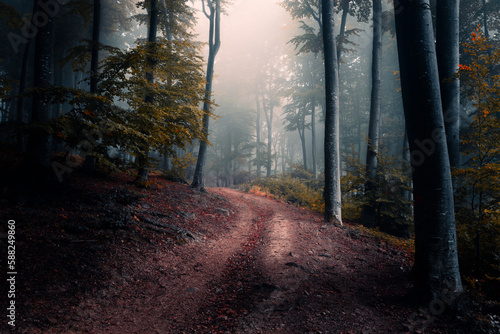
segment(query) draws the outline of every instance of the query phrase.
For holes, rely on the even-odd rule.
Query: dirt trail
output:
[[[344,230],[325,224],[316,216],[311,216],[310,212],[266,198],[245,194],[229,189],[213,190],[246,207],[245,211],[268,210],[269,216],[259,222],[262,227],[260,234],[260,241],[254,251],[256,255],[254,262],[255,269],[260,275],[245,283],[253,287],[248,290],[246,305],[244,300],[235,303],[235,308],[242,307],[247,311],[235,316],[234,326],[214,326],[220,329],[230,328],[234,333],[304,333],[308,332],[341,333],[394,333],[404,330],[407,313],[400,309],[393,312],[390,310],[396,308],[404,292],[400,280],[390,282],[392,277],[405,277],[409,267],[408,262],[394,261],[384,248],[377,243],[346,237]],[[256,292],[262,292],[255,299]]]
[[[97,292],[83,298],[76,307],[64,311],[70,319],[70,323],[54,320],[40,332],[33,326],[20,333],[274,333],[405,333],[404,325],[413,311],[401,297],[408,292],[409,260],[400,252],[345,229],[326,224],[319,216],[309,211],[266,198],[223,188],[213,188],[208,190],[213,195],[225,198],[232,206],[232,210],[220,209],[217,214],[229,221],[229,228],[219,229],[216,236],[174,247],[161,247],[153,243],[148,249],[136,242],[123,243],[123,255],[109,258],[107,265],[117,269],[104,287]],[[204,219],[202,215],[197,214],[198,221]],[[148,208],[143,210],[160,210],[154,207]]]

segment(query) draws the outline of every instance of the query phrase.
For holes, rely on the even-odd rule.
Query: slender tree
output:
[[[93,17],[92,39],[91,60],[90,75],[91,73],[90,82],[90,92],[95,94],[97,91],[97,85],[98,81],[97,77],[98,73],[99,51],[100,36],[101,14],[101,0],[94,0]]]
[[[439,72],[442,104],[444,115],[445,127],[449,158],[451,167],[460,168],[459,136],[460,106],[460,86],[459,79],[454,75],[458,71],[459,61],[459,0],[441,0],[437,1],[436,34],[436,48]]]
[[[340,31],[338,39],[337,54],[337,63],[339,68],[340,68],[340,64],[345,35],[345,28],[349,11],[349,4],[350,0],[343,0],[340,5],[342,10],[342,14],[340,27]]]
[[[47,88],[52,84],[53,76],[53,37],[54,19],[52,13],[47,13],[45,8],[50,8],[50,0],[39,0],[39,13],[44,13],[43,17],[46,18],[46,24],[39,24],[38,28],[38,32],[35,39],[34,76],[34,89],[40,89]],[[42,92],[36,90],[33,99],[32,118],[32,122],[40,126],[31,133],[28,145],[28,155],[31,163],[40,166],[48,167],[50,162],[50,137],[46,131],[42,130],[41,126],[49,120],[50,116],[50,104],[44,97]]]
[[[211,97],[212,89],[212,85],[214,70],[215,58],[220,48],[220,19],[221,11],[220,0],[207,0],[207,6],[209,10],[209,13],[207,13],[204,0],[202,0],[203,12],[210,22],[209,35],[209,53],[206,77],[206,95],[203,108],[204,112],[203,121],[203,130],[207,139],[202,141],[201,140],[196,167],[191,187],[195,189],[202,190],[203,188],[203,171],[207,147],[207,143],[209,132],[210,106],[209,101]]]
[[[438,70],[434,39],[430,0],[394,0],[396,29],[404,109],[410,150],[411,163],[413,168],[415,239],[415,290],[423,300],[428,301],[439,298],[442,293],[448,289],[460,291],[462,288],[458,264],[455,225],[453,192],[441,101]]]
[[[340,172],[339,131],[339,85],[336,46],[334,31],[334,15],[333,0],[322,0],[323,39],[325,67],[325,89],[326,97],[325,120],[325,141],[324,145],[325,155],[325,185],[324,189],[325,209],[325,220],[338,224],[342,224],[341,209]]]
[[[261,155],[260,144],[261,122],[261,113],[259,97],[258,93],[256,91],[255,97],[257,114],[256,119],[256,153],[257,173],[257,177],[260,178],[261,176]]]
[[[271,176],[272,159],[272,133],[273,129],[274,111],[274,106],[272,93],[270,90],[269,94],[269,98],[266,105],[266,99],[263,104],[264,114],[266,118],[267,132],[267,148],[266,169],[267,169],[266,174],[267,178]]]
[[[97,94],[98,92],[97,83],[98,85],[98,74],[99,52],[100,35],[101,17],[101,0],[94,0],[93,5],[93,15],[92,38],[91,51],[90,74],[90,93]],[[95,156],[91,155],[87,155],[85,159],[84,168],[91,171],[95,171],[95,164],[96,160]]]
[[[25,99],[23,95],[25,91],[26,87],[27,71],[30,51],[32,44],[32,39],[28,38],[24,47],[23,54],[20,77],[18,88],[17,107],[17,122],[21,127],[25,122],[25,114],[24,105]],[[17,144],[20,151],[24,151],[24,138],[23,134],[21,130],[19,130],[17,136]],[[36,12],[38,12],[38,2],[34,2],[33,6],[32,17],[29,22],[33,25],[33,18]]]
[[[381,94],[381,72],[382,50],[382,5],[381,0],[373,0],[373,36],[372,59],[372,76],[371,99],[368,138],[366,158],[366,171],[367,181],[365,185],[365,191],[368,198],[372,199],[375,185],[374,181],[376,180],[378,158],[379,144],[380,122],[381,104],[380,98]],[[376,220],[375,213],[375,203],[373,202],[363,208],[363,223],[369,226],[373,224]]]
[[[148,37],[149,47],[154,47],[154,43],[156,43],[157,38],[158,16],[158,0],[150,0],[150,17],[148,33]],[[147,186],[148,178],[148,154],[147,149],[142,156],[138,158],[139,167],[137,176],[135,182],[139,187]],[[146,74],[146,80],[150,83],[151,87],[154,83],[154,70],[153,70],[155,61],[151,56],[148,60],[150,70]],[[150,92],[146,94],[144,101],[148,104],[153,105],[154,95]]]
[[[484,35],[486,38],[487,39],[489,38],[488,19],[487,7],[486,0],[482,0],[483,8],[482,6],[483,14],[483,21]]]

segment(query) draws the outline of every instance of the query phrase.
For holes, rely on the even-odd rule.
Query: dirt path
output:
[[[408,310],[396,309],[404,292],[399,277],[404,279],[409,268],[407,261],[394,261],[382,245],[359,240],[357,236],[346,237],[344,230],[323,224],[319,217],[312,217],[309,212],[266,198],[245,194],[229,189],[213,189],[243,208],[244,217],[256,216],[258,212],[266,211],[265,218],[253,222],[253,241],[246,241],[254,247],[247,247],[239,256],[248,264],[242,268],[229,264],[230,277],[241,279],[234,290],[232,280],[221,281],[228,286],[218,288],[223,291],[234,293],[230,296],[223,296],[223,311],[230,314],[222,315],[223,322],[219,321],[210,324],[216,330],[240,333],[306,333],[310,332],[337,333],[396,333],[404,330]],[[241,217],[240,224],[249,224]],[[208,308],[218,304],[216,299]]]
[[[105,266],[115,269],[107,284],[95,293],[83,297],[77,305],[63,311],[70,322],[50,318],[41,331],[31,327],[20,333],[355,333],[406,333],[404,325],[413,311],[401,297],[408,292],[410,262],[402,253],[351,231],[325,224],[320,217],[306,210],[266,198],[222,188],[209,189],[211,194],[231,204],[231,209],[212,208],[210,216],[214,223],[225,221],[224,228],[212,227],[219,232],[213,237],[200,239],[181,246],[164,247],[149,239],[152,245],[146,248],[134,240],[139,240],[137,235],[129,237],[130,241],[115,246],[123,251],[123,256],[109,256]],[[142,204],[144,212],[160,209]],[[205,216],[199,214],[196,219],[201,224]],[[203,197],[198,195],[201,204]]]

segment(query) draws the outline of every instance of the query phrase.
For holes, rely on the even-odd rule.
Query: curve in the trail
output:
[[[383,333],[398,332],[404,320],[387,311],[388,303],[398,303],[395,296],[400,292],[386,291],[398,285],[385,282],[383,276],[392,270],[401,270],[398,265],[379,252],[377,244],[346,237],[345,231],[323,222],[309,212],[271,199],[223,188],[210,190],[231,200],[243,211],[238,224],[251,225],[249,234],[235,260],[230,258],[220,279],[212,282],[219,294],[204,305],[198,312],[205,320],[198,328],[201,333],[208,329],[214,332],[247,333]],[[374,262],[363,259],[367,256],[377,260]],[[384,267],[384,274],[378,271]],[[245,221],[251,216],[252,222]]]

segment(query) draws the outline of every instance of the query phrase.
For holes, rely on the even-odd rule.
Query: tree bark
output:
[[[209,35],[209,53],[206,77],[206,86],[205,101],[203,107],[204,114],[203,117],[203,131],[205,136],[205,140],[201,141],[198,156],[196,167],[191,188],[199,190],[203,190],[203,172],[205,161],[209,131],[210,107],[209,101],[212,93],[212,86],[214,70],[215,58],[220,48],[220,0],[207,0],[207,4],[210,10],[210,14],[206,14],[204,0],[203,3],[203,11],[210,22]]]
[[[313,93],[311,100],[311,145],[312,167],[313,177],[316,178],[317,176],[317,171],[316,148],[316,97]],[[315,91],[316,87],[316,65],[313,59],[310,72],[311,74],[311,79],[310,86],[311,91]]]
[[[267,143],[266,172],[266,177],[271,177],[271,170],[272,162],[271,158],[272,154],[271,155],[272,149],[272,126],[274,110],[271,100],[273,97],[271,92],[269,92],[269,104],[266,108],[266,103],[264,98],[263,104],[264,114],[266,118],[267,132]]]
[[[256,151],[257,171],[257,178],[261,178],[261,163],[260,144],[260,137],[261,127],[260,129],[261,121],[261,114],[259,97],[257,91],[255,95],[257,113],[256,124]]]
[[[45,25],[39,25],[35,41],[34,74],[34,88],[47,88],[52,84],[53,76],[53,42],[54,38],[53,23],[53,16],[40,8],[37,12],[44,13],[47,18]],[[46,131],[37,129],[30,136],[28,146],[28,155],[31,163],[37,166],[49,167],[50,159],[50,137]],[[40,92],[36,92],[33,97],[32,122],[42,125],[48,122],[50,115],[50,106],[43,96]],[[42,0],[38,2],[41,7],[45,8],[51,0]]]
[[[486,4],[486,0],[482,0],[483,6],[483,19],[484,31],[484,35],[486,39],[489,39],[489,33],[487,19],[487,13],[486,8],[487,8]]]
[[[18,89],[18,93],[16,109],[16,118],[17,122],[20,127],[25,123],[24,97],[22,95],[24,94],[26,87],[26,82],[27,70],[29,58],[30,51],[32,43],[32,38],[28,38],[23,51],[23,56],[21,68],[21,71]],[[20,151],[24,151],[25,141],[25,137],[22,131],[19,128],[17,135],[17,144]],[[32,16],[30,21],[33,26],[33,18],[35,14],[38,10],[38,2],[35,1],[33,5]]]
[[[307,158],[306,138],[305,137],[305,109],[304,112],[302,116],[301,124],[297,124],[297,128],[301,142],[303,157],[303,167],[306,171],[308,169]]]
[[[441,101],[439,79],[430,5],[428,0],[394,0],[397,39],[404,110],[410,150],[410,157],[413,170],[415,237],[415,291],[417,296],[427,302],[439,298],[446,289],[460,291],[462,288],[458,264],[456,241],[453,192]]]
[[[272,159],[271,161],[272,153],[272,127],[273,115],[274,109],[273,111],[273,106],[270,106],[269,111],[269,116],[267,116],[267,111],[265,111],[266,115],[267,123],[267,138],[267,162],[266,160],[267,166],[267,177],[270,177],[271,175]]]
[[[90,80],[90,92],[94,94],[97,93],[97,87],[98,79],[97,77],[98,73],[99,51],[100,34],[101,12],[101,0],[94,0],[93,22],[92,43],[91,65],[90,72],[91,75]]]
[[[342,53],[345,34],[345,29],[349,7],[349,0],[345,0],[342,4],[342,15],[340,28],[339,39],[338,47],[337,52],[337,65],[340,70],[341,55]]]
[[[147,187],[149,169],[148,166],[148,149],[144,148],[143,156],[138,159],[139,167],[135,183],[139,187]],[[150,18],[148,34],[148,42],[155,43],[157,39],[158,11],[158,4],[157,0],[150,0]],[[154,71],[152,70],[146,73],[146,80],[152,85],[154,82]],[[145,95],[145,102],[151,104],[154,102],[154,97],[150,94]],[[154,64],[154,59],[147,59],[152,68]]]
[[[93,11],[93,23],[92,38],[91,53],[90,76],[90,94],[97,94],[98,92],[97,86],[98,82],[98,73],[99,51],[100,35],[101,13],[101,0],[94,0]],[[88,171],[95,171],[96,165],[96,157],[92,155],[87,155],[84,163],[83,168]]]
[[[316,151],[316,112],[315,108],[316,104],[316,100],[313,96],[311,103],[311,146],[313,177],[316,178],[317,176],[317,170]]]
[[[375,193],[378,160],[379,144],[380,122],[381,104],[380,100],[381,88],[381,71],[382,49],[382,7],[381,0],[373,0],[373,37],[372,60],[372,76],[371,99],[368,138],[366,158],[366,174],[367,178],[365,186],[365,194],[371,202],[363,207],[362,218],[362,223],[367,226],[373,226],[376,224],[375,199],[374,193]]]
[[[325,186],[324,190],[325,208],[325,217],[326,221],[342,225],[341,208],[340,169],[339,134],[339,88],[338,69],[335,37],[334,32],[334,15],[333,0],[322,0],[323,37],[325,68],[325,93],[326,97],[325,110],[325,141],[324,145],[325,157]]]
[[[450,164],[452,168],[456,168],[460,167],[459,139],[460,109],[460,86],[459,79],[454,75],[458,71],[459,61],[459,0],[439,0],[437,4],[436,48],[439,72],[442,104],[444,116],[446,135]]]

